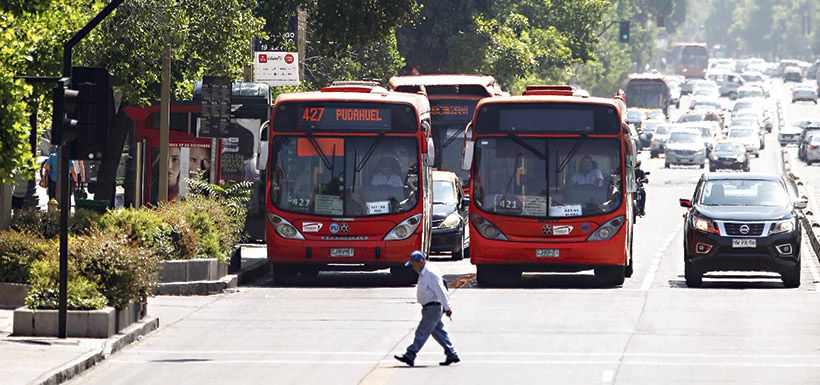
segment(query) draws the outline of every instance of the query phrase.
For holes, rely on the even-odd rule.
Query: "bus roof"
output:
[[[487,98],[480,100],[476,108],[477,112],[484,104],[517,103],[565,103],[588,104],[598,104],[611,106],[617,110],[623,115],[626,112],[622,110],[622,106],[617,100],[612,98],[574,96],[552,95],[527,95],[525,96],[513,96],[502,98]]]
[[[638,79],[643,80],[657,80],[664,81],[665,83],[666,80],[663,74],[657,73],[633,73],[628,75],[628,80]]]
[[[483,87],[487,92],[487,96],[500,95],[501,91],[496,82],[495,78],[489,75],[471,74],[434,74],[431,75],[393,76],[389,82],[389,89],[394,90],[400,87],[413,86],[451,86],[455,85],[462,86],[467,85]]]
[[[366,87],[361,86],[351,87],[340,86],[338,87],[326,87],[321,91],[302,92],[281,94],[277,97],[275,104],[287,102],[323,101],[346,102],[366,102],[389,103],[403,103],[411,105],[415,107],[419,114],[428,113],[430,109],[429,102],[425,96],[417,94],[388,91],[381,87],[371,87],[370,91],[366,91]]]

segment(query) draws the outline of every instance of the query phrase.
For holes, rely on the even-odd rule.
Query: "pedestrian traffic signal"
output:
[[[54,103],[52,127],[52,145],[70,145],[69,155],[71,159],[96,159],[100,158],[107,144],[108,132],[113,121],[113,94],[108,73],[105,69],[90,67],[73,67],[72,72],[72,77],[60,79],[53,92],[53,99]]]
[[[630,38],[630,22],[628,21],[622,21],[620,22],[619,23],[619,41],[623,43],[625,43],[629,42]]]

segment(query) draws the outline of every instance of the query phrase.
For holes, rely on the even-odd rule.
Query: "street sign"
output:
[[[228,77],[203,76],[201,111],[199,137],[229,137],[228,128],[230,123],[231,113],[231,100],[232,82]]]
[[[291,86],[300,84],[298,62],[298,53],[294,52],[262,52],[258,51],[254,53],[254,81],[265,83],[271,86]]]

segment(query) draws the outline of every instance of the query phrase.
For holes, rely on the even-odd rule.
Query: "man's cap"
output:
[[[424,261],[426,260],[426,256],[420,251],[416,250],[411,253],[409,257],[409,260],[405,263],[405,267],[410,267],[413,261],[414,262]]]

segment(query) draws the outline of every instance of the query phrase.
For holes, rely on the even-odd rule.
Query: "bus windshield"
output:
[[[321,216],[346,217],[356,217],[400,213],[414,208],[419,200],[419,160],[417,139],[410,137],[394,137],[381,135],[352,137],[278,136],[273,143],[270,194],[272,203],[281,210]]]
[[[706,49],[702,47],[698,46],[687,46],[682,49],[681,54],[681,64],[688,66],[697,67],[706,67],[708,64],[708,53]]]
[[[482,138],[477,141],[474,163],[474,194],[476,205],[483,211],[502,215],[543,218],[548,217],[580,217],[609,213],[619,208],[622,202],[621,159],[620,141],[615,138],[534,138],[511,135],[506,137],[492,137]]]
[[[627,97],[627,103],[629,107],[646,108],[652,108],[661,109],[665,107],[666,96],[668,92],[667,86],[661,81],[646,81],[632,80],[627,84],[625,92]]]
[[[467,181],[469,177],[469,172],[461,169],[461,155],[464,142],[464,131],[467,124],[472,118],[478,99],[431,99],[432,133],[435,145],[435,166],[440,169],[454,172],[463,181]]]

